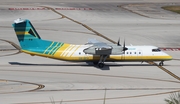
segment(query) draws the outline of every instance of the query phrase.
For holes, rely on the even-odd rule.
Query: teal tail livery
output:
[[[57,42],[46,40],[41,39],[41,38],[29,20],[25,19],[18,19],[13,21],[15,22],[11,25],[13,26],[21,47],[20,51],[29,54],[33,56],[34,55],[61,60],[69,61],[88,62],[92,62],[100,68],[103,68],[105,64],[103,63],[106,62],[113,62],[117,61],[122,62],[140,62],[147,61],[145,62],[152,61],[160,61],[159,65],[164,65],[164,61],[172,60],[172,57],[159,49],[158,47],[154,46],[144,46],[146,45],[140,46],[126,46],[125,44],[125,40],[123,45],[120,44],[120,38],[117,43],[118,44],[112,44],[101,42],[97,40],[93,39],[90,39],[86,44],[82,45],[78,45],[65,43],[61,42]]]
[[[27,49],[31,47],[38,47],[36,46],[40,47],[42,44],[47,43],[49,44],[49,42],[42,41],[39,35],[36,30],[35,30],[33,26],[29,20],[23,20],[19,19],[14,21],[15,23],[13,25],[15,31],[18,39],[20,43],[22,49]]]
[[[30,53],[32,55],[38,54],[39,55],[51,55],[55,53],[55,49],[57,50],[61,45],[62,47],[63,43],[50,41],[44,40],[41,39],[41,38],[29,20],[18,19],[13,22],[15,23],[11,25],[13,26],[18,39],[21,47],[21,51],[28,53]],[[56,46],[56,48],[52,51],[50,51],[51,48],[55,48],[52,46]],[[48,48],[50,49],[47,49]]]

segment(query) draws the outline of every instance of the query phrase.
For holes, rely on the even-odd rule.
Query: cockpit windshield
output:
[[[158,48],[156,49],[152,49],[152,52],[158,52],[162,51]]]

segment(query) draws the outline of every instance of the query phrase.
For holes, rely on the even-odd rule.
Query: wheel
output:
[[[98,64],[99,68],[103,68],[104,66],[104,64],[102,63],[100,63]]]
[[[161,62],[160,61],[159,66],[163,66],[164,64],[165,63]]]

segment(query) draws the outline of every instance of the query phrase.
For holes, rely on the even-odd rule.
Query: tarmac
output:
[[[180,4],[179,0],[173,0],[169,1],[163,0],[130,0],[126,1],[114,0],[110,1],[106,0],[94,0],[90,1],[78,0],[74,1],[56,0],[49,1],[39,0],[34,1],[12,0],[0,1],[0,75],[0,104],[53,104],[53,102],[57,104],[123,104],[165,104],[164,99],[167,99],[171,93],[180,92],[180,69],[180,51],[175,49],[180,47],[180,28],[180,15],[172,12],[161,9],[162,6],[171,5],[176,5]],[[24,18],[30,20],[40,35],[42,39],[57,41],[75,44],[85,44],[89,38],[95,38],[100,41],[110,43],[116,43],[120,37],[122,41],[126,39],[126,45],[154,45],[164,49],[171,48],[170,50],[166,50],[165,52],[172,56],[174,60],[165,62],[163,67],[159,67],[150,63],[130,62],[116,62],[106,63],[105,68],[101,69],[85,63],[68,62],[35,56],[31,56],[24,53],[21,53],[12,46],[7,40],[16,44],[19,45],[16,35],[12,26],[13,21],[18,18]]]

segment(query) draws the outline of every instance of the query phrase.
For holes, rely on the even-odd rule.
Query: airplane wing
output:
[[[88,39],[88,44],[92,44],[99,43],[103,43],[95,39]]]
[[[105,50],[106,49],[112,49],[112,47],[111,46],[106,44],[106,43],[98,41],[99,40],[93,39],[88,39],[88,43],[86,44],[91,44],[97,48],[101,48]]]
[[[99,41],[95,39],[89,39],[87,44],[92,44],[92,46],[88,48],[84,49],[84,51],[86,54],[101,55],[110,55],[113,48],[112,46],[108,45],[105,43]]]

